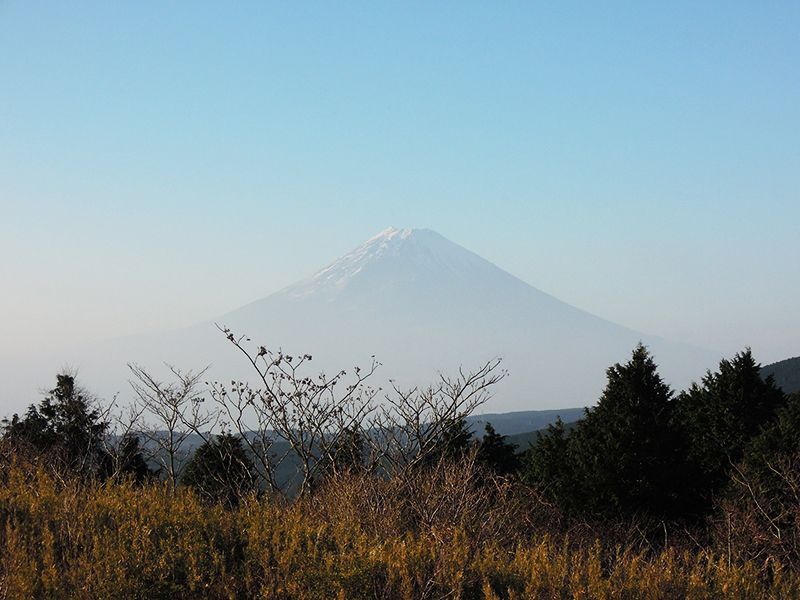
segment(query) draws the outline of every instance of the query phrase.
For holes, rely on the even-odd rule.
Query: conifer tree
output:
[[[749,348],[730,359],[723,359],[716,372],[707,372],[700,385],[696,383],[678,397],[677,422],[686,439],[688,460],[694,472],[687,485],[691,486],[695,501],[704,511],[709,509],[715,493],[727,484],[731,470],[743,457],[745,449],[753,438],[774,420],[779,409],[785,405],[785,395],[774,383],[772,377],[762,378],[760,365],[754,359]]]
[[[122,436],[114,453],[113,459],[116,464],[114,465],[118,474],[124,477],[130,477],[135,483],[143,483],[157,474],[149,467],[143,453],[139,437],[133,433],[128,433]]]
[[[183,484],[193,488],[202,496],[211,502],[219,502],[227,506],[236,506],[241,497],[255,489],[255,473],[253,464],[246,452],[240,438],[229,433],[222,433],[200,445],[184,469],[181,480]]]
[[[363,434],[356,427],[344,428],[332,445],[330,453],[330,470],[333,474],[354,473],[363,470],[365,466],[364,462],[365,456],[365,443]]]
[[[428,453],[426,459],[422,464],[430,466],[440,461],[445,461],[456,460],[464,456],[469,449],[472,442],[472,433],[469,429],[464,418],[460,418],[447,421],[441,425],[441,430],[435,440],[433,448]]]
[[[574,486],[574,467],[570,461],[568,443],[568,433],[562,420],[559,416],[555,423],[549,425],[544,433],[537,433],[537,439],[525,453],[522,474],[523,482],[536,487],[560,507],[570,505],[575,495]]]
[[[640,344],[634,349],[630,362],[613,365],[607,371],[608,383],[596,407],[590,410],[569,437],[568,457],[570,470],[575,482],[566,506],[573,511],[600,514],[629,514],[641,512],[665,516],[681,511],[678,505],[681,467],[679,437],[673,426],[674,403],[671,390],[658,374],[655,362],[645,347]]]
[[[800,455],[800,391],[787,397],[785,404],[777,413],[776,419],[751,441],[745,451],[745,462],[750,464],[763,463],[784,456]]]
[[[9,420],[3,419],[3,437],[11,443],[46,455],[58,465],[78,474],[96,476],[107,473],[109,457],[104,447],[104,440],[110,424],[103,420],[100,410],[93,405],[91,397],[76,384],[74,376],[67,373],[58,374],[56,386],[38,405],[30,405],[23,418],[16,414]]]
[[[487,423],[485,427],[485,433],[478,445],[477,461],[490,471],[496,474],[506,476],[516,472],[519,466],[519,460],[516,453],[516,445],[510,443],[506,441],[506,436],[499,435],[490,423]]]
[[[779,558],[784,564],[800,566],[800,391],[788,397],[786,405],[778,411],[777,418],[752,440],[744,452],[743,460],[731,468],[730,478],[715,504],[723,523],[721,534],[730,545],[730,538],[751,558],[766,555]]]

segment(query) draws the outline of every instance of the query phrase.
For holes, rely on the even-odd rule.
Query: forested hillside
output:
[[[800,391],[800,357],[794,357],[765,366],[762,370],[762,374],[766,377],[771,375],[774,379],[777,386],[781,388],[787,393],[792,393]]]

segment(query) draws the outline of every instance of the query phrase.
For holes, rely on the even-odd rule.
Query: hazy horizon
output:
[[[588,312],[635,330],[730,355],[749,345],[764,364],[799,355],[800,240],[800,48],[796,42],[800,13],[797,3],[758,5],[735,3],[531,7],[524,4],[297,5],[245,3],[223,9],[207,4],[162,6],[7,2],[0,4],[0,254],[0,278],[0,362],[6,363],[108,339],[185,327],[227,313],[302,280],[388,226],[431,228],[547,294]],[[14,378],[13,367],[1,367],[3,379]]]

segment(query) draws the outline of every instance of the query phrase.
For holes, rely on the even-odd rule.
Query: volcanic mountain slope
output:
[[[390,377],[403,387],[431,383],[439,372],[453,372],[461,366],[468,370],[499,356],[510,375],[497,386],[494,399],[485,410],[503,411],[592,405],[596,400],[605,382],[605,369],[614,362],[626,360],[639,340],[649,345],[669,382],[681,387],[716,364],[717,355],[627,329],[567,304],[535,288],[431,230],[389,228],[305,280],[206,323],[178,331],[109,342],[90,356],[77,359],[88,383],[113,374],[119,390],[126,377],[124,364],[133,361],[150,368],[166,361],[189,369],[211,363],[210,377],[226,380],[248,376],[245,358],[215,329],[214,322],[246,335],[259,344],[293,353],[310,353],[314,356],[312,373],[368,365],[373,354],[382,364],[373,381],[384,387]]]

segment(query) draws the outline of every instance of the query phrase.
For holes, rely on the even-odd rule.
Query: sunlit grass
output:
[[[668,549],[650,552],[607,546],[602,540],[575,542],[543,531],[521,534],[493,516],[495,526],[469,511],[481,506],[479,501],[426,522],[409,518],[408,500],[392,501],[392,489],[370,509],[370,487],[362,481],[341,482],[309,499],[288,504],[267,499],[247,498],[233,511],[204,503],[188,489],[171,493],[162,485],[138,487],[125,483],[94,485],[59,480],[45,470],[29,471],[11,467],[4,472],[0,493],[0,562],[3,598],[379,598],[388,599],[445,598],[788,598],[800,596],[800,576],[776,563],[737,562],[718,552]],[[393,485],[380,481],[374,487]]]

